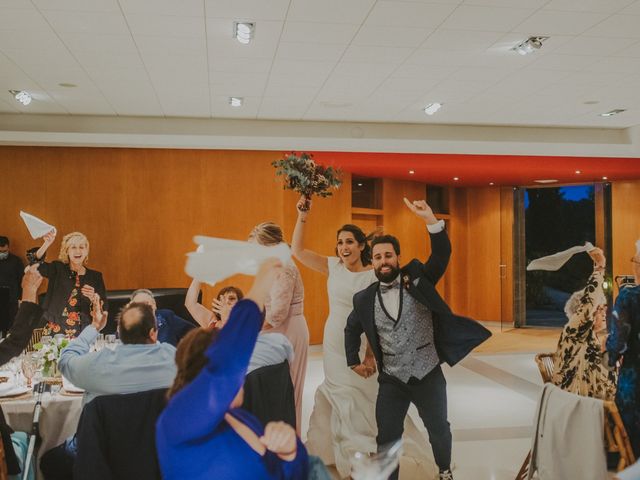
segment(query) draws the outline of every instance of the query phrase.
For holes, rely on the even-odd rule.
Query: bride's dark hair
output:
[[[352,224],[345,224],[337,230],[336,239],[337,240],[341,232],[345,231],[352,233],[359,245],[365,244],[360,256],[362,264],[365,266],[371,264],[371,248],[368,242],[375,236],[376,232],[366,235],[360,227]],[[336,256],[338,256],[337,245],[335,250]]]

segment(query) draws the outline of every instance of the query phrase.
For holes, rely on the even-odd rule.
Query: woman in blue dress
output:
[[[629,437],[636,457],[640,457],[640,294],[640,240],[638,240],[636,255],[631,259],[636,286],[623,288],[620,292],[615,303],[606,346],[609,354],[609,363],[612,368],[622,358],[619,372],[616,396],[616,402]]]
[[[235,305],[225,326],[217,333],[199,329],[190,332],[180,344],[176,356],[178,371],[174,384],[169,392],[169,403],[159,418],[156,428],[156,443],[162,475],[165,480],[180,479],[223,479],[227,480],[256,479],[273,480],[306,479],[308,475],[308,459],[306,450],[292,427],[282,422],[270,422],[265,427],[251,414],[241,409],[244,379],[252,352],[262,326],[264,301],[281,269],[280,261],[268,259],[262,266],[247,297]],[[204,338],[213,340],[207,347],[200,345]]]

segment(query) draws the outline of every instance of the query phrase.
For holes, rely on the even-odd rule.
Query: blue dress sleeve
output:
[[[233,400],[243,384],[250,358],[262,324],[262,313],[253,301],[245,299],[237,303],[232,310],[228,321],[206,352],[207,364],[194,380],[177,393],[167,405],[158,428],[171,433],[166,435],[167,442],[171,444],[179,444],[200,438],[210,434],[223,419]]]
[[[627,350],[627,344],[631,328],[630,314],[633,288],[625,288],[619,293],[614,306],[609,329],[609,334],[606,343],[606,348],[609,355],[609,365],[614,366],[617,361]]]

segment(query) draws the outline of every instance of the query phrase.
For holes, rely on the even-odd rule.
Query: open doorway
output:
[[[597,189],[594,184],[573,186],[523,188],[523,213],[521,220],[524,224],[524,240],[521,250],[521,261],[525,265],[534,259],[549,255],[586,242],[598,244],[598,221],[605,216],[598,213]],[[521,315],[516,323],[520,326],[547,327],[562,327],[566,322],[564,306],[570,295],[575,291],[583,288],[592,270],[592,261],[585,253],[573,257],[560,269],[554,272],[521,270],[524,282]]]

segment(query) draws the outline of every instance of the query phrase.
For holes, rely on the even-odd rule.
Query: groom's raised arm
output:
[[[346,358],[347,362],[347,366],[352,367],[359,365],[361,361],[359,354],[361,343],[361,337],[363,330],[361,323],[357,317],[355,308],[348,317],[344,332]]]
[[[423,266],[423,275],[429,279],[434,286],[445,273],[451,256],[451,244],[444,226],[444,221],[440,220],[439,222],[433,225],[427,225],[431,242],[431,254]]]

